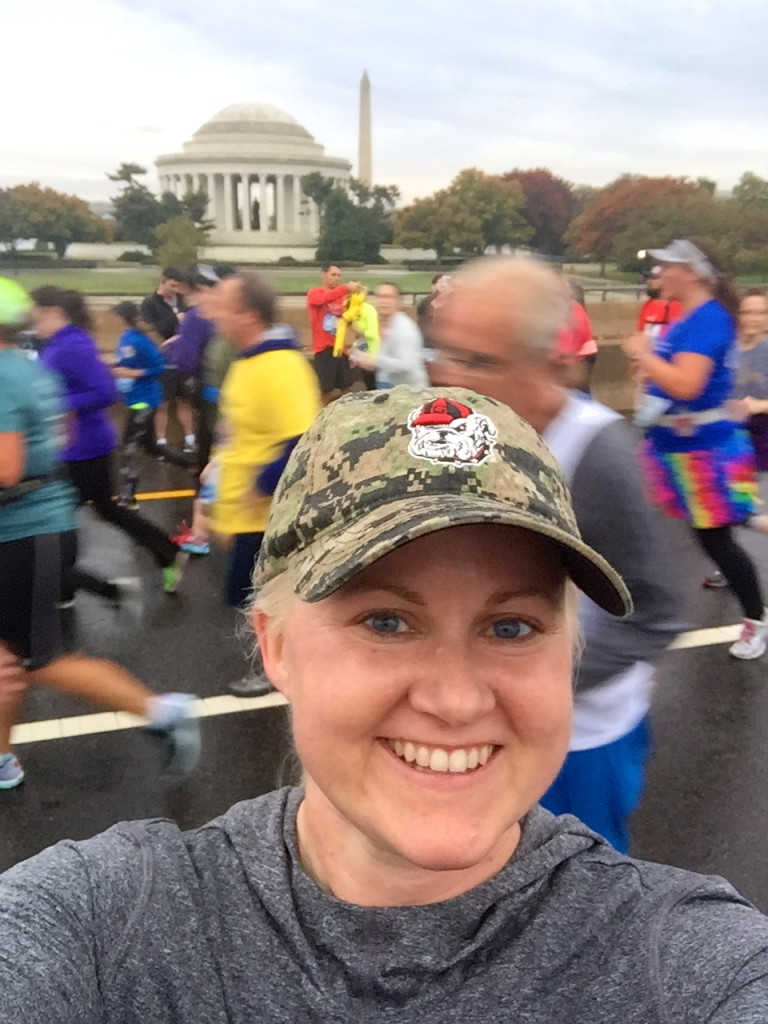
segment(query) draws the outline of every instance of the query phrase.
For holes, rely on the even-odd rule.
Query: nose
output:
[[[495,692],[483,672],[476,655],[471,652],[466,644],[460,640],[440,645],[434,652],[433,658],[420,671],[419,679],[409,689],[409,702],[414,710],[437,719],[441,724],[454,728],[465,727],[476,722],[494,709],[496,703]]]

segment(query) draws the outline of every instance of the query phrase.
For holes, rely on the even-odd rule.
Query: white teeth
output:
[[[427,748],[423,746],[419,746],[417,749],[416,758],[416,762],[419,766],[426,767],[430,766],[430,754]]]
[[[449,752],[442,748],[432,748],[422,745],[417,745],[410,741],[396,739],[387,741],[390,748],[399,757],[423,770],[430,770],[434,772],[461,774],[475,769],[486,764],[494,751],[493,745],[465,748],[457,748]]]
[[[448,769],[450,772],[461,773],[466,772],[468,759],[466,751],[459,749],[452,751],[448,759]]]

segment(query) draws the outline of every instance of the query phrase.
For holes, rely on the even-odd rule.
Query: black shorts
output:
[[[176,367],[168,367],[161,376],[160,380],[163,391],[164,401],[167,402],[177,399],[185,401],[191,401],[193,396],[188,380],[184,378],[180,370]]]
[[[333,356],[333,348],[329,347],[314,354],[313,363],[320,385],[320,389],[323,394],[329,394],[336,389],[345,390],[351,387],[353,382],[352,370],[347,355]]]
[[[0,640],[33,669],[43,668],[63,652],[58,608],[61,564],[61,540],[64,534],[53,533],[35,537],[0,543]]]

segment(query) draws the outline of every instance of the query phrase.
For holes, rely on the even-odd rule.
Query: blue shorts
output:
[[[615,741],[604,746],[569,753],[558,776],[540,803],[554,814],[572,814],[609,841],[614,848],[622,853],[628,853],[629,845],[628,820],[640,802],[645,782],[645,769],[651,746],[650,722],[647,715],[633,731]]]

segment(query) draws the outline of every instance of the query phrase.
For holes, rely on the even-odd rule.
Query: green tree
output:
[[[392,239],[391,212],[399,196],[399,189],[395,186],[370,186],[351,178],[347,188],[336,187],[332,181],[315,172],[302,178],[303,192],[319,205],[321,226],[316,258],[321,261],[353,261],[374,264],[381,259],[380,252],[381,246]]]
[[[101,219],[94,215],[85,201],[75,196],[64,194],[50,188],[43,188],[37,182],[13,187],[8,192],[15,204],[15,208],[20,219],[16,227],[22,231],[22,237],[33,238],[52,244],[59,258],[63,258],[69,245],[74,242],[86,242],[99,241],[104,238],[104,228]]]
[[[135,163],[128,162],[120,165],[114,174],[107,174],[108,179],[112,181],[125,183],[129,188],[144,187],[135,181],[136,177],[146,175],[147,169]]]
[[[433,196],[418,200],[400,212],[396,219],[395,243],[403,246],[433,248],[439,257],[453,250],[467,253],[482,254],[490,248],[500,249],[506,246],[516,246],[528,243],[534,232],[523,215],[524,199],[521,187],[516,181],[504,182],[500,177],[487,175],[475,168],[461,171],[448,188],[437,192]]]
[[[22,209],[10,190],[4,189],[0,191],[0,242],[5,246],[6,252],[15,253],[18,242],[26,236],[26,224]]]
[[[183,269],[193,266],[197,263],[199,250],[206,242],[206,231],[184,214],[172,218],[158,226],[153,233],[152,248],[160,266],[174,266]]]

